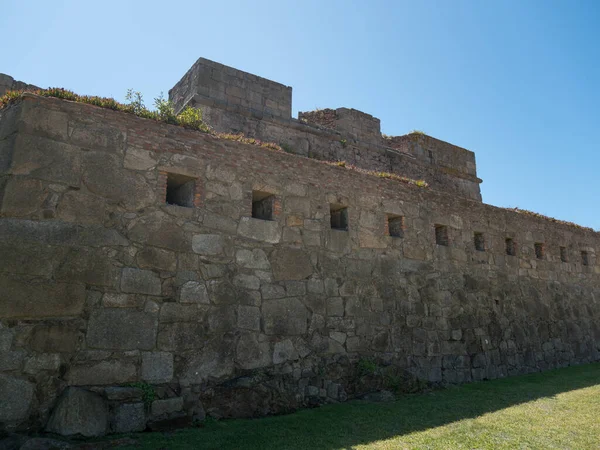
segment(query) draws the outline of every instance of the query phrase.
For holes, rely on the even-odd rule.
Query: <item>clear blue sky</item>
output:
[[[148,105],[161,90],[166,94],[200,55],[293,87],[294,117],[298,110],[345,106],[359,109],[380,118],[384,134],[397,135],[416,129],[476,152],[484,202],[500,206],[519,207],[600,229],[600,0],[555,1],[455,0],[423,1],[330,1],[326,0],[282,1],[87,1],[3,0],[0,18],[1,72],[42,87],[60,86],[80,93],[113,96],[122,101],[128,87],[143,92]]]

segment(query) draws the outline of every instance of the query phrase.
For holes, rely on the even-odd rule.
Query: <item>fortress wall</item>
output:
[[[204,411],[219,417],[244,417],[286,412],[298,407],[339,401],[382,386],[411,389],[417,379],[433,383],[460,383],[537,371],[600,359],[600,262],[596,257],[600,244],[597,233],[318,162],[310,159],[246,145],[92,106],[27,95],[22,103],[2,112],[0,139],[3,154],[12,152],[0,207],[0,406],[0,423],[4,429],[43,427],[66,387],[81,387],[96,393],[107,406],[110,431],[142,430],[148,421],[201,417]],[[272,220],[252,218],[252,202],[271,196]],[[185,185],[190,207],[165,204],[168,190]],[[126,386],[134,381],[150,384],[156,398],[145,408],[141,389]],[[348,231],[331,229],[331,211],[343,221],[339,208],[346,207]],[[372,362],[388,371],[383,378],[364,371]],[[482,233],[484,252],[474,249],[475,232]],[[506,238],[516,243],[516,256],[506,255]],[[543,244],[541,259],[536,258],[536,244]],[[582,251],[587,252],[587,265],[582,264]],[[561,262],[560,246],[569,262]],[[386,235],[391,230],[403,237]]]
[[[381,145],[382,141],[382,137],[380,127],[380,120],[370,115],[354,109],[344,108],[338,108],[336,111],[336,123],[335,128],[352,139],[369,143],[377,144]]]
[[[389,147],[350,139],[340,131],[314,127],[292,119],[288,121],[259,119],[238,109],[234,110],[192,103],[202,109],[205,120],[217,131],[239,133],[265,141],[279,143],[290,153],[309,157],[314,159],[330,161],[344,161],[348,164],[371,170],[394,173],[414,179],[422,179],[427,181],[433,189],[451,193],[455,195],[481,201],[479,184],[481,180],[473,175],[474,169],[466,169],[475,166],[474,154],[465,150],[450,159],[457,162],[445,166],[432,164],[436,157],[446,151],[445,143],[436,147],[416,144],[408,147],[415,155],[403,148],[399,150]],[[429,153],[422,148],[432,148],[433,159],[429,157]],[[442,142],[432,138],[431,143]]]
[[[402,136],[385,139],[381,136],[379,119],[363,112],[348,108],[312,112],[298,114],[301,120],[291,118],[291,88],[224,65],[200,58],[177,84],[169,92],[169,97],[175,104],[177,111],[188,105],[202,108],[205,121],[219,132],[237,133],[284,145],[288,152],[319,159],[344,161],[368,170],[385,171],[416,179],[423,178],[435,189],[475,200],[481,200],[479,184],[481,180],[476,176],[475,153],[427,136],[415,135]],[[262,92],[261,97],[257,97],[255,92]]]
[[[235,105],[261,113],[286,119],[291,118],[292,88],[273,81],[202,58],[199,58],[196,62],[176,85],[169,92],[170,99],[174,102],[178,110],[183,108],[193,96],[203,97],[206,104],[213,105]]]

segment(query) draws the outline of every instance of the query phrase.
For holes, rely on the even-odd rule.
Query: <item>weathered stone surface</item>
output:
[[[104,394],[109,401],[115,401],[138,402],[142,401],[143,397],[143,390],[139,388],[135,387],[130,387],[112,386],[104,388]]]
[[[33,398],[34,392],[34,385],[28,381],[0,374],[0,399],[2,399],[2,407],[0,407],[0,422],[10,423],[20,421],[27,418]]]
[[[281,230],[278,223],[275,221],[271,221],[256,219],[249,217],[241,217],[237,231],[239,235],[251,239],[274,244],[279,242],[281,238]]]
[[[43,354],[37,355],[28,358],[23,369],[25,373],[32,374],[36,374],[42,371],[46,370],[54,372],[59,369],[61,363],[61,359],[59,354]]]
[[[89,347],[101,349],[120,349],[125,350],[132,349],[149,350],[153,348],[156,342],[157,324],[157,320],[155,315],[139,311],[123,309],[105,309],[94,313],[90,319],[88,331],[86,338]]]
[[[159,350],[172,351],[176,351],[180,352],[188,350],[202,348],[208,336],[208,327],[206,323],[189,322],[187,323],[177,323],[161,325],[157,340],[157,347]]]
[[[140,170],[146,170],[154,168],[156,165],[156,161],[152,156],[151,152],[141,149],[133,147],[129,147],[125,153],[124,164],[125,169]]]
[[[257,276],[243,274],[239,274],[234,277],[233,282],[234,286],[251,290],[258,290],[260,287],[260,280]]]
[[[208,282],[209,296],[213,303],[217,305],[225,305],[232,304],[236,302],[238,298],[238,292],[232,284],[227,281],[222,281],[212,280]]]
[[[196,253],[202,255],[218,255],[224,252],[224,240],[223,236],[215,234],[199,234],[193,236],[192,241],[192,250]]]
[[[43,283],[25,283],[17,279],[11,278],[5,275],[0,275],[0,298],[10,300],[0,302],[0,318],[39,318],[75,316],[81,313],[85,299],[85,285],[47,282]]]
[[[261,315],[259,307],[240,305],[238,307],[238,316],[237,326],[242,329],[252,330],[256,331],[260,331],[260,321]]]
[[[272,364],[272,358],[270,346],[268,342],[259,342],[257,336],[254,334],[243,334],[239,340],[236,349],[236,361],[239,366],[244,369],[256,369],[262,367],[266,367]]]
[[[69,387],[63,392],[54,409],[46,426],[46,431],[66,436],[81,435],[86,437],[101,436],[105,434],[108,430],[108,406],[101,396],[92,392],[79,388]]]
[[[280,364],[289,360],[297,360],[299,357],[298,353],[293,344],[291,340],[287,339],[276,343],[274,347],[273,358],[273,364]]]
[[[155,196],[155,192],[148,184],[142,175],[121,168],[118,157],[104,152],[91,151],[84,153],[83,159],[83,163],[85,167],[82,179],[88,190],[95,194],[100,195],[113,201],[120,202],[127,208],[131,210],[138,210],[152,204],[156,201]]]
[[[231,343],[226,341],[222,341],[211,343],[200,351],[192,355],[187,361],[181,378],[186,382],[197,384],[210,379],[220,379],[230,375],[233,371],[233,353]]]
[[[201,309],[199,304],[185,304],[170,302],[164,303],[160,309],[159,322],[162,323],[170,323],[179,322],[196,321],[200,320],[208,308],[205,307]]]
[[[69,249],[56,272],[55,277],[58,281],[70,282],[93,285],[104,286],[115,288],[118,284],[120,272],[117,266],[99,250],[93,249],[79,249]]]
[[[74,187],[79,187],[81,174],[81,150],[77,147],[58,141],[42,137],[20,134],[17,140],[17,146],[29,151],[16,151],[13,156],[11,172],[16,175],[28,175],[38,179],[59,183]]]
[[[110,427],[113,432],[118,433],[142,432],[146,427],[146,422],[145,405],[141,402],[137,403],[127,403],[116,406],[112,414]]]
[[[25,357],[25,352],[21,351],[0,351],[0,371],[8,371],[19,370],[23,366],[23,362]]]
[[[138,251],[137,258],[138,264],[140,268],[161,270],[168,271],[175,271],[177,262],[176,254],[170,251],[152,247],[147,247],[139,252]]]
[[[309,254],[301,249],[287,248],[274,250],[270,258],[270,262],[273,269],[274,280],[301,280],[310,277],[313,273],[313,267],[311,263]]]
[[[47,196],[41,181],[37,180],[26,179],[22,177],[12,177],[4,181],[3,191],[3,198],[1,206],[1,210],[3,216],[14,217],[29,217],[40,211]]]
[[[166,383],[171,381],[173,377],[173,354],[166,352],[144,352],[142,355],[141,375],[143,380],[152,383]]]
[[[308,311],[299,299],[295,298],[287,298],[283,299],[269,300],[263,302],[262,310],[263,314],[264,330],[266,334],[272,335],[291,336],[305,334],[307,327],[307,323],[309,316]]]
[[[59,218],[64,221],[88,224],[96,224],[102,222],[105,214],[105,203],[103,198],[78,191],[68,191],[63,196],[59,204],[57,213]]]
[[[153,417],[157,417],[179,412],[183,409],[183,397],[174,397],[168,399],[160,400],[156,400],[152,402],[151,413]]]
[[[188,281],[182,286],[180,294],[180,303],[191,303],[210,304],[209,296],[206,287],[203,282]]]
[[[128,232],[128,236],[132,241],[140,243],[144,245],[148,245],[180,252],[189,252],[191,243],[185,231],[175,223],[173,222],[172,217],[160,211],[157,211],[144,215],[133,222]]]
[[[66,375],[66,379],[69,384],[77,386],[122,384],[135,381],[137,374],[136,366],[130,361],[111,360],[109,361],[102,361],[91,364],[81,365],[72,365]]]
[[[134,308],[138,307],[142,305],[144,301],[144,297],[132,294],[105,293],[102,297],[102,303],[104,307],[109,308]]]
[[[147,270],[142,270],[134,268],[125,268],[122,270],[121,281],[121,291],[129,293],[135,293],[153,295],[161,295],[161,284],[159,279],[154,272]]]
[[[255,269],[270,269],[270,264],[263,250],[257,249],[251,250],[241,249],[236,252],[236,260],[237,264],[244,268]]]

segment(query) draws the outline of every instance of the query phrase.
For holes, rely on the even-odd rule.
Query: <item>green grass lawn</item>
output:
[[[205,427],[166,433],[143,433],[132,435],[142,448],[159,449],[411,449],[521,449],[529,448],[550,449],[600,449],[600,362],[537,374],[477,383],[421,394],[401,396],[396,402],[375,404],[358,401],[301,411],[291,415],[249,420],[231,420],[208,423]]]

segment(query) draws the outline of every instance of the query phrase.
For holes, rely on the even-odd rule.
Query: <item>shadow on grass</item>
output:
[[[551,397],[561,393],[600,384],[600,362],[541,373],[465,385],[427,393],[402,396],[397,402],[375,404],[356,401],[308,410],[303,410],[290,415],[255,419],[222,421],[211,423],[201,429],[189,429],[171,433],[145,433],[134,435],[142,448],[189,449],[341,449],[386,439],[436,427],[545,397]]]

